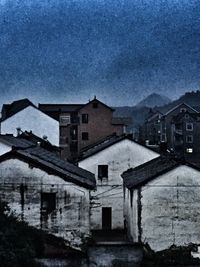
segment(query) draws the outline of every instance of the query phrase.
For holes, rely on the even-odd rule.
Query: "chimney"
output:
[[[20,127],[19,127],[15,129],[18,131],[17,132],[17,136],[21,136],[20,135],[22,131]]]

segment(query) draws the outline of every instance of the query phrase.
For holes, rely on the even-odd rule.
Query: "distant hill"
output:
[[[132,118],[132,125],[128,128],[132,129],[137,128],[144,123],[146,117],[147,117],[150,107],[151,106],[142,106],[138,104],[138,105],[131,107],[126,106],[122,107],[115,107],[115,111],[114,116],[118,116],[123,117],[123,116]],[[193,92],[188,92],[176,100],[166,104],[155,107],[155,105],[154,104],[154,109],[159,111],[163,113],[163,114],[174,107],[182,103],[185,103],[191,106],[200,112],[200,91],[195,91],[197,92],[191,91]],[[145,103],[142,100],[141,102]],[[157,94],[152,94],[155,95]]]
[[[153,93],[151,94],[137,104],[136,106],[139,107],[143,106],[144,107],[150,107],[152,108],[156,106],[162,106],[167,104],[171,102],[171,100],[167,97],[166,96],[155,93]]]

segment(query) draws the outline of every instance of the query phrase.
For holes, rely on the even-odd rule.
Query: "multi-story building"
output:
[[[126,124],[124,118],[114,118],[113,115],[114,109],[106,105],[100,101],[96,97],[91,101],[86,104],[39,104],[39,109],[48,115],[55,119],[59,121],[60,125],[60,146],[62,149],[62,158],[67,159],[73,159],[77,157],[82,149],[114,133],[120,135],[126,132]]]
[[[144,130],[146,143],[147,143],[150,145],[156,145],[160,144],[161,136],[161,132],[160,128],[161,122],[162,113],[158,111],[154,111],[151,109],[146,120],[145,119]]]
[[[198,158],[200,154],[200,145],[199,147],[200,141],[200,114],[194,113],[190,113],[186,111],[186,112],[177,114],[179,115],[174,116],[171,122],[171,141],[170,139],[171,148],[176,152],[186,157],[190,157],[198,159]]]

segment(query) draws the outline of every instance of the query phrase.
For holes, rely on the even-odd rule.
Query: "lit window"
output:
[[[108,178],[108,165],[98,165],[98,178],[100,179],[104,178]]]
[[[186,130],[191,131],[193,131],[193,123],[186,123]]]
[[[88,123],[88,114],[82,114],[82,123]]]
[[[89,137],[88,132],[82,132],[82,140],[89,140]]]
[[[189,143],[193,143],[193,136],[191,135],[187,135],[186,138],[186,142]]]
[[[187,148],[186,151],[188,153],[193,153],[193,148]]]

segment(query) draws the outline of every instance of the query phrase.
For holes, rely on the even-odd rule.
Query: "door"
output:
[[[103,207],[102,210],[102,229],[107,230],[111,230],[112,226],[112,208],[110,207]]]

